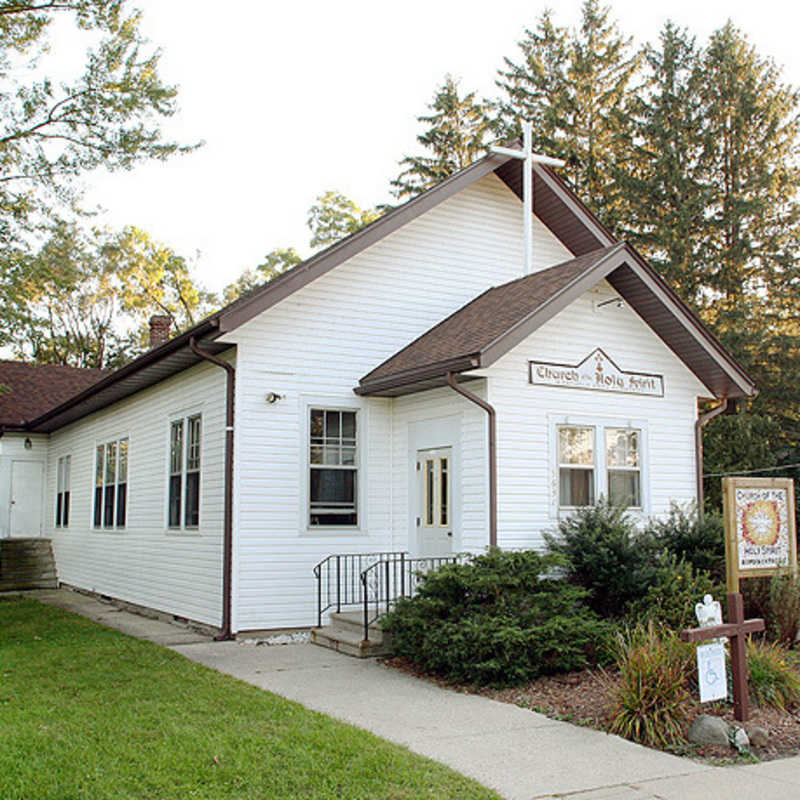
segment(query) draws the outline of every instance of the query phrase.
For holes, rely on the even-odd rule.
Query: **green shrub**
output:
[[[670,552],[665,552],[659,558],[653,580],[643,597],[633,601],[629,607],[628,613],[633,622],[652,620],[676,631],[696,627],[695,604],[701,600],[705,594],[710,594],[717,599],[721,598],[724,592],[723,588],[714,582],[708,573],[695,571],[691,565]]]
[[[611,505],[603,500],[598,505],[580,510],[560,521],[556,534],[545,534],[549,552],[565,557],[568,580],[589,592],[589,605],[603,617],[621,617],[625,612],[629,604],[645,594],[655,575],[655,552],[651,537],[639,533],[624,508]]]
[[[617,637],[615,660],[620,675],[610,686],[610,731],[626,738],[646,745],[659,747],[680,745],[685,742],[685,730],[693,703],[687,687],[694,661],[692,645],[682,644],[675,633],[651,623],[640,625]]]
[[[704,571],[710,574],[714,580],[724,584],[725,578],[725,543],[723,523],[720,515],[712,513],[706,514],[702,521],[698,518],[696,506],[683,507],[673,503],[667,518],[662,520],[654,519],[650,520],[645,531],[657,547],[662,548],[672,554],[679,560],[687,561],[696,572]]]
[[[800,675],[790,661],[789,654],[780,644],[751,640],[747,643],[747,664],[750,696],[754,704],[761,707],[768,707],[784,710],[800,702]]]
[[[383,626],[391,635],[391,644],[394,654],[406,657],[422,670],[454,680],[484,685],[519,684],[541,675],[584,668],[592,663],[606,639],[606,626],[582,603],[587,592],[569,584],[555,574],[562,561],[553,555],[543,556],[532,551],[508,552],[492,549],[487,554],[474,557],[466,564],[449,564],[421,577],[417,595],[398,601],[393,611],[384,618]]]

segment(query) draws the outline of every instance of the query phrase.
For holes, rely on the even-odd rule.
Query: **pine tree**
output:
[[[391,184],[398,199],[416,196],[455,172],[467,166],[483,154],[489,134],[489,103],[476,101],[474,92],[459,96],[459,82],[447,74],[444,83],[436,92],[429,108],[434,113],[417,117],[418,121],[431,127],[417,137],[418,142],[424,146],[430,155],[418,156],[406,156],[399,162],[403,170]]]
[[[547,154],[567,159],[567,165],[562,172],[572,183],[579,195],[588,202],[606,224],[613,228],[625,217],[626,204],[612,169],[613,164],[618,168],[629,158],[632,137],[628,107],[635,94],[634,82],[640,67],[641,55],[633,51],[631,39],[622,35],[610,17],[610,8],[601,6],[598,0],[584,0],[580,27],[573,31],[554,25],[550,13],[543,14],[535,31],[526,31],[527,38],[519,43],[523,56],[522,64],[505,58],[506,69],[500,71],[498,85],[506,94],[496,126],[504,135],[519,135],[519,119],[526,118],[534,122],[535,146]]]
[[[685,301],[691,304],[700,303],[703,276],[696,263],[704,228],[704,213],[707,193],[698,175],[698,162],[702,146],[703,118],[698,86],[702,74],[697,68],[699,53],[694,38],[668,21],[660,34],[660,49],[649,46],[644,50],[649,79],[631,103],[633,138],[629,159],[621,166],[611,165],[613,174],[625,198],[626,214],[621,223],[621,234],[639,248]]]

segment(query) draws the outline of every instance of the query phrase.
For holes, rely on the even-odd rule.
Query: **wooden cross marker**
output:
[[[685,630],[680,633],[680,639],[685,642],[697,642],[726,637],[732,642],[730,650],[733,681],[734,715],[736,720],[743,722],[749,719],[749,702],[746,654],[746,634],[765,630],[765,621],[760,618],[745,620],[742,595],[736,591],[728,594],[728,611],[729,623]]]

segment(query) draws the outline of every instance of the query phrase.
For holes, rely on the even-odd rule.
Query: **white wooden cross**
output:
[[[523,161],[523,204],[524,226],[524,274],[528,276],[532,272],[533,264],[533,163],[540,163],[558,167],[565,166],[565,161],[532,152],[532,124],[529,120],[522,123],[523,135],[523,148],[519,150],[497,146],[491,146],[491,151],[498,154],[518,159]]]

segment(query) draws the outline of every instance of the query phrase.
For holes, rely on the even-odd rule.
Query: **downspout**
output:
[[[448,371],[447,376],[448,383],[451,388],[471,402],[479,406],[487,412],[489,424],[488,444],[489,454],[489,542],[490,546],[497,546],[497,470],[496,447],[496,412],[492,405],[466,389],[457,384],[454,373]]]
[[[698,519],[702,522],[704,515],[704,494],[703,471],[703,429],[707,423],[720,414],[726,411],[728,407],[728,397],[723,397],[720,405],[699,416],[695,423],[696,478],[697,485],[696,489],[697,499],[697,507]]]
[[[199,348],[193,335],[189,341],[190,348],[197,356],[226,370],[226,426],[224,480],[224,513],[222,583],[223,602],[221,631],[214,639],[221,641],[233,639],[231,629],[231,606],[233,522],[234,414],[235,379],[236,371],[234,366]]]

